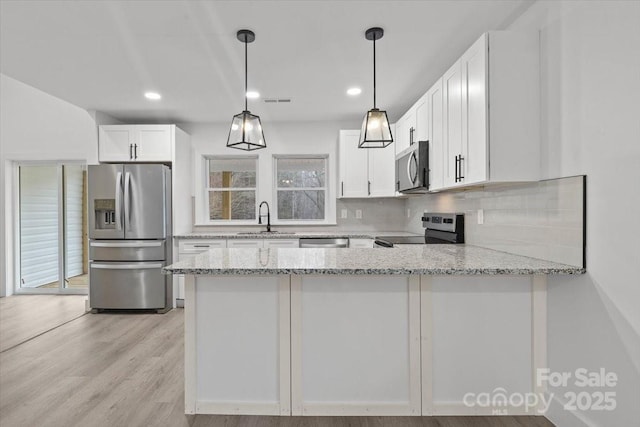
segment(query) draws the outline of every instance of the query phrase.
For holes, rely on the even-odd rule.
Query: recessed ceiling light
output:
[[[144,95],[147,99],[152,100],[160,100],[162,97],[159,93],[155,92],[146,92]]]
[[[260,96],[259,92],[255,91],[247,91],[246,94],[247,98],[252,99],[256,99],[260,97]]]
[[[353,88],[349,88],[346,93],[351,96],[356,96],[360,94],[361,94],[362,91],[361,88],[357,87],[351,87]]]

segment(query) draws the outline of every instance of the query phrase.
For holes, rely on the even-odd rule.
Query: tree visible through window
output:
[[[208,214],[210,220],[251,220],[256,219],[257,158],[253,157],[245,157],[241,158],[208,158],[207,163],[207,172]]]
[[[277,215],[279,220],[324,220],[326,216],[325,205],[327,183],[326,178],[326,157],[312,157],[302,158],[276,157],[276,179]]]

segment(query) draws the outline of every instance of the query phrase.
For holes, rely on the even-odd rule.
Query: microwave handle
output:
[[[407,164],[407,171],[408,177],[412,184],[415,184],[418,178],[419,171],[418,167],[418,163],[415,151],[413,151],[410,156],[409,162]],[[414,166],[414,170],[413,172],[411,171],[412,167],[412,165]]]

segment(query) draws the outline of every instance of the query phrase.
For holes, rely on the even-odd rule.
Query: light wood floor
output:
[[[84,289],[88,288],[88,283],[89,277],[87,273],[80,275],[68,278],[66,284],[66,288],[77,288]],[[59,281],[55,281],[44,285],[38,286],[38,288],[59,288]]]
[[[167,426],[178,427],[293,426],[318,427],[326,426],[363,427],[374,426],[493,427],[553,426],[542,417],[279,417],[183,415],[183,310],[177,309],[163,315],[151,314],[88,314],[0,354],[0,423],[1,427],[36,426]]]
[[[3,351],[84,314],[86,295],[14,295],[0,299],[0,351]]]

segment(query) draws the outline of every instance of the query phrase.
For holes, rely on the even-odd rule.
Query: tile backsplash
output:
[[[583,211],[584,177],[579,176],[529,183],[507,184],[473,188],[461,191],[409,196],[405,198],[363,199],[338,199],[336,203],[337,215],[337,224],[325,226],[281,226],[273,226],[278,230],[294,229],[299,232],[310,231],[360,231],[364,232],[387,231],[407,231],[423,234],[421,219],[423,212],[459,212],[465,214],[465,235],[467,243],[516,254],[573,265],[583,266]],[[194,226],[194,231],[205,232],[246,230],[249,226],[238,227],[222,226]],[[478,224],[478,210],[483,210],[483,224]],[[362,218],[355,217],[359,209],[362,213]],[[347,218],[340,217],[346,208]]]
[[[459,212],[465,214],[465,235],[467,243],[512,253],[573,265],[583,265],[583,236],[584,218],[583,214],[584,176],[578,176],[531,183],[508,184],[468,190],[459,192],[423,195],[408,198],[405,206],[409,213],[407,230],[419,233],[423,232],[421,217],[424,211],[437,212]],[[483,224],[478,223],[478,210],[483,212]]]

